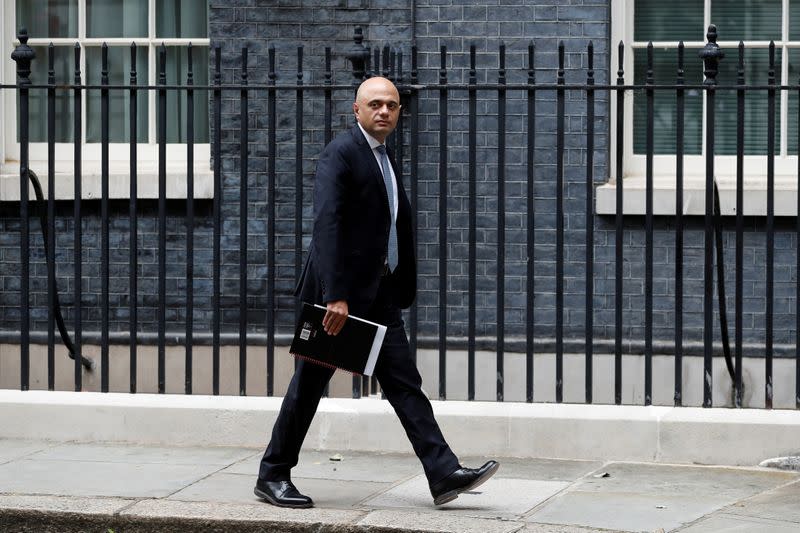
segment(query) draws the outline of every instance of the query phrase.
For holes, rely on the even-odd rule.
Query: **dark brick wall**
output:
[[[420,83],[437,82],[441,45],[448,47],[448,83],[465,83],[468,78],[469,45],[476,44],[479,82],[495,82],[498,76],[500,43],[506,46],[507,82],[524,83],[527,79],[527,46],[532,40],[536,47],[536,80],[542,83],[555,83],[559,40],[566,46],[566,83],[582,83],[586,75],[588,41],[594,43],[597,84],[609,82],[608,2],[600,0],[501,0],[497,1],[417,0],[412,22],[411,1],[360,0],[210,0],[209,23],[211,42],[223,48],[223,82],[236,82],[240,75],[240,49],[248,46],[248,81],[254,85],[268,82],[268,48],[275,46],[277,84],[298,81],[297,46],[305,46],[300,78],[306,85],[324,82],[324,46],[332,47],[335,84],[354,82],[346,54],[356,26],[363,27],[366,46],[390,45],[402,51],[407,77],[412,38],[418,49]],[[586,126],[586,95],[568,90],[565,126],[565,334],[567,343],[582,344],[584,327]],[[543,343],[555,336],[556,100],[554,91],[541,90],[536,99],[535,203],[536,215],[535,278],[536,335]],[[507,105],[505,302],[506,335],[519,338],[525,332],[526,236],[526,102],[524,93],[509,91]],[[419,335],[434,338],[438,334],[439,124],[438,93],[422,91],[420,100],[419,193]],[[478,335],[496,335],[497,211],[497,92],[481,90],[478,105],[477,167],[478,211]],[[467,240],[467,92],[450,91],[448,127],[448,333],[458,340],[466,334]],[[248,304],[251,332],[263,332],[266,318],[267,182],[267,99],[262,90],[250,95]],[[295,206],[295,91],[280,91],[278,101],[276,229],[278,239],[276,296],[279,330],[287,333],[293,320]],[[223,95],[223,281],[224,329],[233,333],[238,323],[239,133],[239,94],[234,91]],[[644,336],[644,217],[626,217],[623,313],[625,340],[637,350]],[[658,343],[668,345],[674,337],[674,220],[666,216],[655,221],[654,335]],[[595,339],[607,347],[614,339],[614,218],[595,216]],[[763,219],[749,219],[745,239],[745,342],[763,343],[765,303],[765,240]],[[790,221],[778,221],[776,243],[776,343],[794,342],[795,239]],[[684,323],[687,342],[702,340],[703,246],[702,219],[689,219],[686,233]],[[0,322],[5,330],[18,329],[18,223],[14,204],[4,206],[0,229],[3,285]],[[310,231],[310,201],[316,157],[323,144],[321,92],[308,91],[303,102],[303,244],[307,247]],[[195,330],[208,332],[210,325],[211,202],[199,202],[196,229]],[[141,330],[155,332],[156,226],[154,204],[144,204],[140,222]],[[170,305],[168,330],[182,332],[185,248],[182,203],[170,203],[169,278]],[[127,211],[122,203],[114,208],[112,252],[112,329],[127,330]],[[86,201],[89,211],[85,222],[86,330],[99,328],[98,231],[97,207]],[[59,218],[59,276],[69,323],[71,298],[71,210],[65,204]],[[608,176],[608,95],[597,93],[594,184],[604,183]],[[45,275],[42,250],[35,244],[32,293],[34,329],[44,329]],[[335,93],[334,133],[351,125],[349,88]],[[730,323],[733,305],[733,235],[728,230],[724,240]]]

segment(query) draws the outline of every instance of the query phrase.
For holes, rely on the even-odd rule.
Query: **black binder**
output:
[[[348,316],[340,332],[334,337],[323,330],[322,321],[327,311],[325,307],[309,304],[304,302],[289,351],[293,356],[305,359],[313,363],[344,370],[356,374],[371,376],[373,372],[386,330],[385,326],[352,315]]]

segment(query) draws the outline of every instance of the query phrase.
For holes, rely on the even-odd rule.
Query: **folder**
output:
[[[290,352],[293,356],[304,359],[312,363],[343,370],[356,374],[372,376],[386,331],[386,326],[351,315],[348,316],[340,332],[335,336],[327,334],[324,330],[322,322],[327,311],[325,307],[304,302],[297,324],[294,337],[290,347]]]

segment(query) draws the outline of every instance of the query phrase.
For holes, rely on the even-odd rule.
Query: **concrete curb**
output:
[[[636,461],[728,465],[756,465],[766,458],[795,454],[800,440],[800,411],[557,404],[433,401],[434,412],[448,441],[459,455]],[[167,395],[76,392],[0,390],[0,438],[122,442],[171,445],[265,447],[268,435],[283,398]],[[358,399],[323,399],[304,446],[313,449],[414,453],[393,410],[387,401],[371,398]]]
[[[81,533],[87,531],[123,531],[127,533],[174,532],[222,533],[233,531],[240,533],[262,533],[266,531],[278,531],[290,533],[432,533],[441,529],[391,527],[379,524],[363,523],[370,513],[365,511],[320,509],[288,510],[265,505],[242,505],[142,499],[97,498],[50,496],[1,496],[0,531],[48,533]]]

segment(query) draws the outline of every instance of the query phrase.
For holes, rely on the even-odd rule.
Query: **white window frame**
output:
[[[624,187],[623,214],[645,215],[645,193],[646,155],[633,153],[633,94],[626,91],[624,106],[623,173]],[[797,214],[797,157],[788,155],[788,92],[777,91],[780,122],[780,154],[775,156],[775,215],[780,216],[793,216]],[[624,58],[625,84],[633,84],[634,48],[646,48],[648,43],[634,41],[634,0],[612,0],[611,13],[611,35],[609,81],[615,84],[618,67],[618,42],[625,43]],[[704,96],[702,121],[704,131],[701,144],[701,155],[684,155],[684,214],[701,215],[705,213],[705,143],[706,101]],[[758,156],[744,156],[744,215],[749,216],[766,216],[766,155]],[[653,155],[654,179],[654,213],[658,215],[675,215],[675,193],[676,155]],[[616,211],[616,93],[612,91],[610,101],[610,124],[609,181],[597,189],[596,213],[613,215]],[[735,215],[736,155],[716,155],[715,160],[715,175],[720,191],[721,213],[727,215]],[[800,41],[788,41],[789,31],[788,14],[789,0],[782,0],[782,39],[775,42],[776,50],[782,50],[778,84],[788,84],[788,49],[800,48]],[[700,61],[695,52],[706,44],[704,29],[703,40],[683,42],[686,48],[685,61]],[[726,53],[725,61],[738,61],[738,41],[719,40],[718,44]],[[703,29],[711,25],[710,0],[705,0]],[[749,41],[744,44],[749,48],[768,48],[769,41]],[[677,42],[653,42],[654,47],[677,48]]]
[[[86,38],[86,0],[78,0],[78,38],[29,38],[28,46],[46,46],[50,44],[72,45],[79,41],[82,47],[81,62],[82,83],[86,84],[85,72],[86,46],[100,46],[104,41],[110,46],[130,47],[131,42],[148,49],[148,80],[139,79],[139,84],[157,85],[157,49],[163,42],[166,47],[191,45],[210,48],[210,39],[156,38],[156,0],[149,0],[148,37],[103,39]],[[5,88],[0,109],[0,122],[5,126],[0,128],[0,200],[9,201],[19,200],[20,144],[16,141],[17,119],[15,90]],[[137,189],[139,198],[158,198],[158,144],[156,140],[156,91],[148,91],[148,142],[137,143]],[[83,131],[81,138],[82,166],[82,199],[101,198],[101,143],[86,143],[86,91],[82,91]],[[128,198],[130,190],[130,143],[109,143],[109,197],[114,198]],[[185,143],[167,143],[167,198],[187,198],[187,148]],[[74,143],[55,143],[56,171],[55,199],[74,199]],[[194,143],[194,197],[200,199],[213,198],[213,174],[210,167],[210,143]],[[0,8],[0,14],[5,22],[0,25],[0,35],[4,57],[9,58],[18,42],[16,38],[16,1],[7,1]],[[45,196],[47,196],[47,143],[29,143],[30,168],[39,176]],[[16,84],[16,64],[8,58],[0,74],[3,84]],[[34,61],[47,61],[47,57],[37,57]],[[32,186],[29,197],[34,199]],[[206,64],[197,68],[207,68]]]

